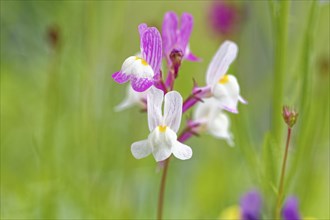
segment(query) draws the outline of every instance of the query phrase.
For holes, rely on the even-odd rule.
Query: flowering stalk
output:
[[[283,196],[283,192],[284,180],[286,165],[288,153],[289,144],[291,136],[291,129],[292,128],[288,127],[287,136],[285,152],[283,160],[281,173],[279,189],[278,194],[276,209],[276,219],[279,219],[280,215],[281,207],[281,203]]]
[[[281,205],[283,197],[284,180],[286,167],[287,162],[288,152],[291,136],[291,130],[293,126],[296,122],[298,115],[294,110],[289,110],[289,108],[285,106],[283,108],[283,116],[284,120],[288,127],[287,133],[287,137],[285,151],[283,160],[282,165],[280,180],[278,195],[276,209],[276,214],[275,212],[276,219],[279,219],[281,214]]]
[[[160,220],[162,219],[163,208],[164,196],[166,181],[167,174],[169,162],[170,161],[170,157],[164,161],[164,162],[163,174],[162,175],[160,188],[159,193],[158,202],[157,215],[157,219]]]
[[[163,210],[164,196],[165,189],[166,183],[166,179],[168,171],[168,168],[171,156],[164,161],[163,175],[162,173],[162,175],[160,188],[159,193],[158,202],[157,215],[157,219],[160,220],[162,219]],[[182,143],[189,139],[191,136],[192,138],[192,133],[189,131],[191,130],[189,126],[189,124],[183,131],[179,137],[178,136],[178,141],[180,141]]]
[[[240,95],[240,90],[237,80],[233,75],[227,74],[230,65],[236,57],[239,48],[234,42],[226,41],[219,48],[209,65],[206,75],[206,86],[198,87],[195,81],[192,93],[184,103],[179,92],[173,91],[174,83],[178,76],[181,64],[185,60],[195,62],[201,60],[190,52],[189,41],[193,25],[193,16],[188,13],[183,13],[180,20],[174,12],[166,12],[162,28],[162,34],[155,28],[143,23],[138,26],[140,37],[140,51],[138,55],[128,57],[124,62],[120,70],[112,75],[113,79],[120,84],[130,82],[125,100],[115,108],[120,111],[137,104],[147,111],[148,117],[148,125],[150,133],[146,139],[135,142],[131,145],[131,152],[136,159],[140,159],[152,154],[156,161],[162,163],[164,169],[161,180],[158,202],[157,219],[162,219],[164,198],[169,163],[172,153],[177,159],[186,160],[192,158],[192,149],[183,143],[193,136],[206,131],[218,138],[226,140],[229,145],[233,145],[232,136],[229,130],[230,122],[228,117],[221,111],[225,110],[238,114],[237,106],[238,102],[247,103]],[[203,105],[197,106],[193,120],[189,119],[185,128],[177,138],[177,132],[180,126],[182,114],[198,103]],[[165,82],[163,79],[161,66],[162,57],[166,59],[168,74]]]

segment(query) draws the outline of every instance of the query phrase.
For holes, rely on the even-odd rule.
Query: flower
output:
[[[204,102],[198,103],[194,112],[193,119],[194,117],[194,122],[200,124],[200,126],[196,127],[196,132],[200,132],[206,130],[212,135],[217,138],[221,139],[225,139],[230,146],[234,145],[231,132],[229,130],[230,124],[230,120],[228,116],[218,107],[217,100],[213,97],[204,99]]]
[[[189,41],[193,26],[193,16],[188,13],[183,13],[181,18],[180,28],[178,22],[179,24],[177,13],[170,11],[165,14],[162,27],[162,36],[164,52],[164,55],[166,58],[168,66],[172,67],[173,61],[175,65],[180,65],[182,58],[191,61],[198,61],[199,59],[194,55],[190,52],[189,45]]]
[[[135,158],[140,159],[145,157],[152,153],[156,161],[162,161],[168,158],[172,154],[179,159],[183,160],[190,159],[192,155],[192,151],[190,147],[177,141],[177,137],[176,133],[178,130],[181,122],[182,110],[182,97],[178,92],[174,91],[169,92],[165,95],[164,108],[164,115],[162,115],[162,111],[161,109],[164,97],[164,92],[154,87],[153,87],[148,91],[147,98],[148,124],[150,132],[148,139],[136,142],[132,144],[131,149],[132,153]]]
[[[151,87],[154,83],[154,77],[159,75],[161,66],[162,56],[162,43],[161,36],[158,30],[154,27],[149,27],[145,24],[140,24],[138,28],[140,35],[140,40],[141,56],[131,56],[127,58],[124,62],[120,71],[113,74],[112,77],[116,82],[121,84],[131,80],[131,85],[134,90],[138,92],[142,92],[146,90]]]
[[[235,5],[230,3],[226,1],[215,1],[211,6],[209,12],[208,10],[210,23],[214,31],[222,35],[231,35],[237,30],[241,20],[240,11]]]
[[[258,191],[250,191],[243,196],[240,201],[241,213],[241,220],[259,220],[261,215],[261,211],[262,201],[261,197]]]
[[[127,86],[127,91],[125,99],[118,105],[115,108],[116,111],[121,111],[131,107],[135,105],[138,105],[146,109],[146,105],[147,91],[143,92],[137,92],[133,90],[131,86]]]
[[[202,98],[213,96],[218,102],[219,107],[233,113],[238,113],[237,107],[238,101],[245,103],[247,102],[240,96],[240,88],[238,83],[236,77],[232,75],[226,74],[228,70],[231,63],[233,62],[237,55],[238,49],[237,45],[233,42],[229,41],[225,41],[220,47],[211,61],[208,67],[206,75],[206,87],[194,88],[195,91],[199,90],[200,94],[204,94]]]
[[[283,220],[300,220],[302,219],[299,213],[298,202],[297,198],[296,198],[292,196],[290,197],[288,197],[283,207],[282,212],[282,216]]]

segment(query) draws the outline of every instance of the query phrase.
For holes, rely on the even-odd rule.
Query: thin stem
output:
[[[291,129],[292,128],[288,127],[287,137],[286,144],[285,152],[283,160],[281,173],[279,189],[278,194],[276,209],[276,214],[275,212],[276,219],[280,219],[281,207],[281,206],[283,195],[284,181],[286,166],[288,154],[289,145],[291,136]]]
[[[187,111],[192,107],[199,101],[201,100],[197,98],[196,98],[194,94],[192,94],[184,101],[182,110],[183,112],[183,113]]]
[[[164,161],[164,168],[161,180],[160,190],[159,191],[158,204],[157,215],[157,219],[160,220],[162,219],[163,210],[164,196],[166,183],[166,179],[168,171],[169,161],[170,163],[170,157]],[[188,136],[185,134],[189,132],[189,129],[184,129],[183,131],[178,138],[178,141],[182,142],[182,143],[189,139],[192,136]]]
[[[157,219],[160,220],[162,219],[163,210],[164,196],[166,181],[167,174],[170,158],[169,156],[164,162],[164,170],[162,176],[160,188],[158,200],[158,204]]]

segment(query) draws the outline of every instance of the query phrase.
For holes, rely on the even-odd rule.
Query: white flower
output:
[[[230,124],[230,120],[228,116],[220,109],[218,105],[218,101],[214,98],[206,98],[203,103],[198,103],[194,112],[193,118],[195,123],[201,124],[198,128],[197,132],[201,132],[205,130],[212,135],[217,138],[221,139],[225,139],[230,146],[234,146],[233,138],[231,133],[229,130]]]
[[[172,154],[179,159],[183,160],[190,159],[192,155],[192,151],[190,147],[179,142],[176,134],[180,126],[182,113],[182,97],[177,91],[171,91],[165,95],[164,110],[164,115],[162,115],[162,106],[164,95],[162,91],[152,86],[147,95],[148,123],[150,132],[148,139],[136,142],[132,144],[131,149],[132,153],[135,158],[140,159],[145,157],[152,153],[156,161],[162,161],[168,158]]]
[[[146,107],[146,101],[145,103],[147,96],[147,91],[143,92],[138,92],[134,91],[132,87],[129,85],[127,88],[126,96],[124,100],[118,105],[115,108],[116,111],[121,111],[125,109],[129,108],[135,105],[138,105],[142,107]]]
[[[237,55],[238,49],[237,45],[233,42],[229,41],[225,41],[220,47],[210,63],[207,71],[206,78],[206,82],[208,86],[211,90],[213,97],[217,99],[219,104],[221,108],[234,113],[238,113],[237,106],[238,101],[245,103],[244,99],[240,97],[240,89],[239,85],[235,76],[226,74],[228,70],[230,65],[235,59]]]

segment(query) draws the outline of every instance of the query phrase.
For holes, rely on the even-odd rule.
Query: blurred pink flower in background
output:
[[[242,11],[240,6],[231,2],[222,0],[220,1],[216,1],[211,4],[208,10],[208,21],[213,31],[217,34],[224,36],[230,36],[236,33],[239,29],[241,24],[242,18]]]

